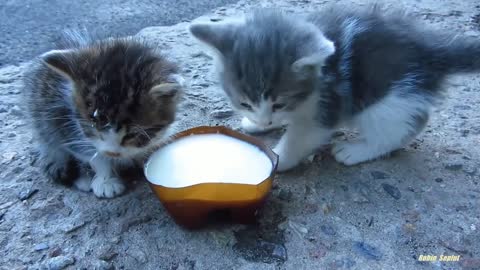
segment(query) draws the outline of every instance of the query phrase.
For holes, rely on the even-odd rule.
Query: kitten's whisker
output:
[[[140,132],[144,135],[150,140],[151,140],[151,138],[147,132],[146,133],[145,129],[139,126],[135,125],[134,128],[135,130]]]

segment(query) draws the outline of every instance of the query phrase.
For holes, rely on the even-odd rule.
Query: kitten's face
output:
[[[232,22],[212,24],[195,24],[190,27],[191,33],[198,39],[214,49],[217,57],[221,83],[233,106],[251,121],[262,127],[273,125],[286,124],[301,105],[312,93],[321,78],[321,69],[327,57],[334,53],[334,47],[332,42],[326,39],[316,27],[309,23],[290,18],[283,14],[269,11],[261,11],[252,14],[245,19]]]
[[[306,97],[310,95],[313,88],[312,81],[297,81],[292,73],[287,70],[283,71],[283,75],[276,77],[272,77],[262,72],[247,74],[248,73],[237,72],[241,65],[230,63],[227,59],[223,69],[220,73],[222,86],[230,100],[233,107],[251,121],[260,127],[279,126],[288,123],[292,115],[303,102]],[[243,76],[238,76],[239,73],[246,74]],[[255,82],[262,82],[260,85]]]
[[[72,97],[74,107],[78,117],[78,122],[83,132],[101,154],[114,158],[132,158],[144,153],[152,147],[160,143],[167,128],[174,120],[179,91],[181,87],[175,66],[140,43],[112,40],[107,43],[98,44],[91,47],[73,51],[54,51],[43,56],[47,65],[70,80],[74,89]]]

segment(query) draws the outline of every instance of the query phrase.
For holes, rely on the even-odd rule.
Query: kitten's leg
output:
[[[304,124],[290,124],[282,138],[274,149],[274,152],[279,155],[278,171],[285,171],[291,169],[296,166],[311,153],[320,147],[329,143],[332,134],[332,130],[326,128],[318,127],[313,123],[308,123],[312,125]]]
[[[85,164],[83,162],[80,168],[80,174],[79,178],[76,179],[74,185],[77,189],[86,192],[88,192],[92,190],[91,186],[93,173],[92,169],[91,169],[89,164]]]
[[[95,172],[95,175],[91,183],[91,187],[94,193],[97,197],[104,198],[112,198],[121,194],[125,191],[125,186],[120,179],[114,176],[113,174],[111,161],[96,154],[91,160],[90,164]]]
[[[337,161],[347,165],[352,165],[371,160],[388,154],[393,151],[402,147],[418,135],[427,123],[429,114],[430,103],[420,95],[402,96],[391,94],[359,114],[354,120],[354,124],[359,127],[360,133],[360,138],[352,142],[340,142],[335,144],[332,148],[332,153]]]
[[[276,129],[277,129],[283,126],[281,124],[277,125],[272,125],[265,128],[257,125],[251,121],[246,117],[244,117],[241,121],[241,127],[245,132],[250,133],[258,133],[265,132]]]
[[[39,150],[39,163],[47,177],[51,180],[68,186],[72,185],[79,175],[79,168],[77,160],[73,157],[67,152],[60,148],[46,144],[42,143],[41,142]]]
[[[82,175],[75,181],[74,185],[77,189],[82,191],[87,192],[91,191],[92,187],[91,189],[92,178],[90,176],[86,175]]]

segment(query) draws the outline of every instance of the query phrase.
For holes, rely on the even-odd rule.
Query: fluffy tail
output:
[[[471,72],[480,71],[480,40],[473,39],[467,38],[453,38],[453,39],[436,48],[436,52],[437,60],[435,64],[446,72],[451,73],[456,73]]]

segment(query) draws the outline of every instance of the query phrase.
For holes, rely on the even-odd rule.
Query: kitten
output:
[[[175,119],[176,106],[182,86],[182,80],[176,65],[145,44],[133,38],[106,39],[94,41],[73,32],[68,35],[67,48],[47,52],[34,61],[25,77],[24,98],[25,107],[29,114],[36,141],[39,147],[41,166],[47,177],[58,182],[69,185],[73,184],[81,190],[92,190],[97,197],[113,197],[122,193],[126,188],[115,172],[121,166],[131,166],[137,161],[141,161],[150,150],[161,142],[167,129]],[[92,168],[95,174],[92,180],[88,173]]]
[[[383,11],[377,7],[354,11],[349,8],[335,6],[303,19],[273,11],[263,10],[255,12],[242,20],[215,24],[197,23],[190,26],[192,35],[215,50],[217,58],[221,83],[233,106],[243,114],[242,127],[248,131],[254,131],[287,125],[286,131],[274,150],[280,157],[279,170],[283,171],[293,168],[319,147],[328,144],[335,129],[344,126],[359,128],[360,135],[358,140],[333,144],[332,153],[338,162],[348,165],[352,165],[381,157],[403,146],[417,135],[427,123],[432,105],[441,94],[441,83],[448,74],[480,70],[480,41],[454,37],[443,33],[434,33],[421,27],[410,18]]]

